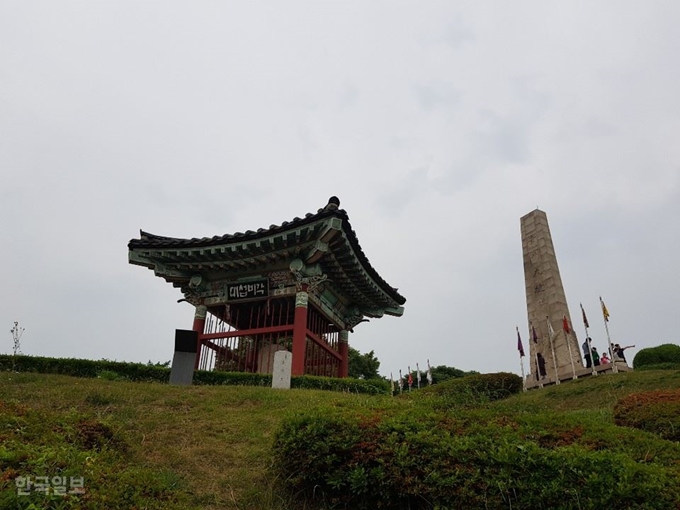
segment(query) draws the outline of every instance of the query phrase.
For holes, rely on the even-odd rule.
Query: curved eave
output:
[[[129,263],[150,268],[170,282],[179,276],[162,274],[157,265],[170,264],[179,264],[190,259],[208,264],[238,264],[244,267],[251,264],[255,266],[266,261],[274,252],[287,253],[299,247],[299,255],[309,263],[319,262],[338,280],[334,284],[339,285],[351,298],[356,299],[368,316],[373,316],[368,310],[372,309],[392,315],[401,316],[405,299],[377,273],[362,250],[355,232],[352,230],[347,213],[341,209],[322,209],[317,213],[263,229],[207,238],[180,239],[156,235],[140,230],[140,238],[129,240]]]

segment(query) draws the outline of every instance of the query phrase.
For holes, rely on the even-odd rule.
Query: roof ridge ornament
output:
[[[327,211],[332,210],[338,210],[340,205],[340,201],[338,197],[336,196],[331,196],[328,201],[327,205],[323,209]]]

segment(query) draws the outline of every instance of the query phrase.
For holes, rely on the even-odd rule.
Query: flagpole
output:
[[[592,356],[592,346],[590,337],[588,335],[588,330],[586,327],[586,333],[587,335],[586,340],[588,345],[589,353],[591,360],[592,375],[594,376],[598,376],[599,375],[595,368],[595,364],[593,359]]]
[[[609,347],[610,354],[612,355],[612,373],[618,373],[618,368],[614,359],[614,352],[608,328],[608,317],[609,313],[600,295],[599,299],[601,303],[603,314],[603,318],[607,335]]]
[[[556,380],[555,379],[555,384],[558,385],[560,384],[556,361],[556,357],[554,347],[553,341],[554,331],[551,324],[548,315],[546,317],[548,324],[548,328],[551,348],[553,361]]]
[[[540,370],[538,360],[537,354],[536,352],[535,357],[536,372],[539,388],[543,388],[542,377],[540,373]]]
[[[565,324],[568,328],[569,325],[566,316],[566,314],[563,319],[564,323],[563,326],[563,330],[565,337],[565,341],[567,344],[568,349],[571,362],[573,377],[573,379],[578,379],[578,376],[576,374],[572,351],[568,337],[567,329],[564,328]]]
[[[580,303],[586,336],[586,343],[588,347],[588,355],[591,360],[591,367],[593,376],[597,376],[599,375],[595,368],[595,365],[592,358],[592,347],[588,329],[589,325],[584,309],[581,303]]]
[[[613,365],[612,369],[613,373],[618,373],[618,368],[614,359],[614,352],[608,328],[608,323],[605,319],[605,327],[608,339],[609,349],[609,350],[612,355],[612,365]]]
[[[417,388],[420,389],[421,376],[420,373],[419,365],[420,364],[416,363],[417,371]]]
[[[518,349],[520,361],[522,377],[523,385],[523,392],[526,392],[526,383],[525,372],[523,362],[524,351],[519,332],[518,327],[517,325],[516,328],[518,339]]]
[[[402,393],[402,385],[403,383],[402,372],[400,368],[399,373],[399,390],[400,396]]]
[[[538,339],[536,333],[535,328],[533,325],[532,321],[529,321],[529,325],[530,329],[529,334],[534,343],[534,348],[536,352],[537,348],[536,347],[538,343]],[[543,386],[539,368],[538,363],[537,352],[534,354],[535,361],[536,371],[539,388],[543,388]],[[530,372],[531,374],[531,369]]]
[[[578,379],[578,377],[575,370],[575,365],[574,363],[572,351],[569,340],[568,341],[568,336],[566,331],[564,331],[565,339],[565,341],[567,344],[568,349],[571,362],[573,377],[573,379]]]

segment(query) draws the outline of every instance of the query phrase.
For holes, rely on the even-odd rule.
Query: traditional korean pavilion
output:
[[[327,205],[316,213],[264,229],[207,238],[180,239],[160,236],[140,231],[140,238],[129,241],[129,263],[153,269],[154,273],[182,291],[183,299],[196,307],[193,328],[198,334],[198,348],[195,369],[271,373],[275,351],[286,350],[292,351],[292,374],[346,377],[348,372],[348,334],[360,322],[385,315],[402,316],[405,299],[377,273],[362,250],[345,211],[340,209],[338,197],[331,197]]]

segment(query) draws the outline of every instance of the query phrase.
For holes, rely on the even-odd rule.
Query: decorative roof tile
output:
[[[131,239],[127,246],[131,252],[142,249],[157,248],[202,248],[225,244],[238,240],[239,242],[254,241],[273,235],[285,233],[327,218],[338,218],[342,220],[342,229],[354,255],[355,260],[389,297],[402,306],[406,300],[397,290],[386,283],[372,266],[360,246],[355,232],[350,225],[348,214],[344,210],[339,208],[339,200],[332,196],[327,205],[316,213],[307,213],[304,218],[295,217],[292,221],[284,221],[279,226],[272,224],[268,229],[260,228],[256,231],[248,230],[244,233],[240,232],[218,236],[186,239],[161,236],[153,234],[140,230],[140,239]]]

